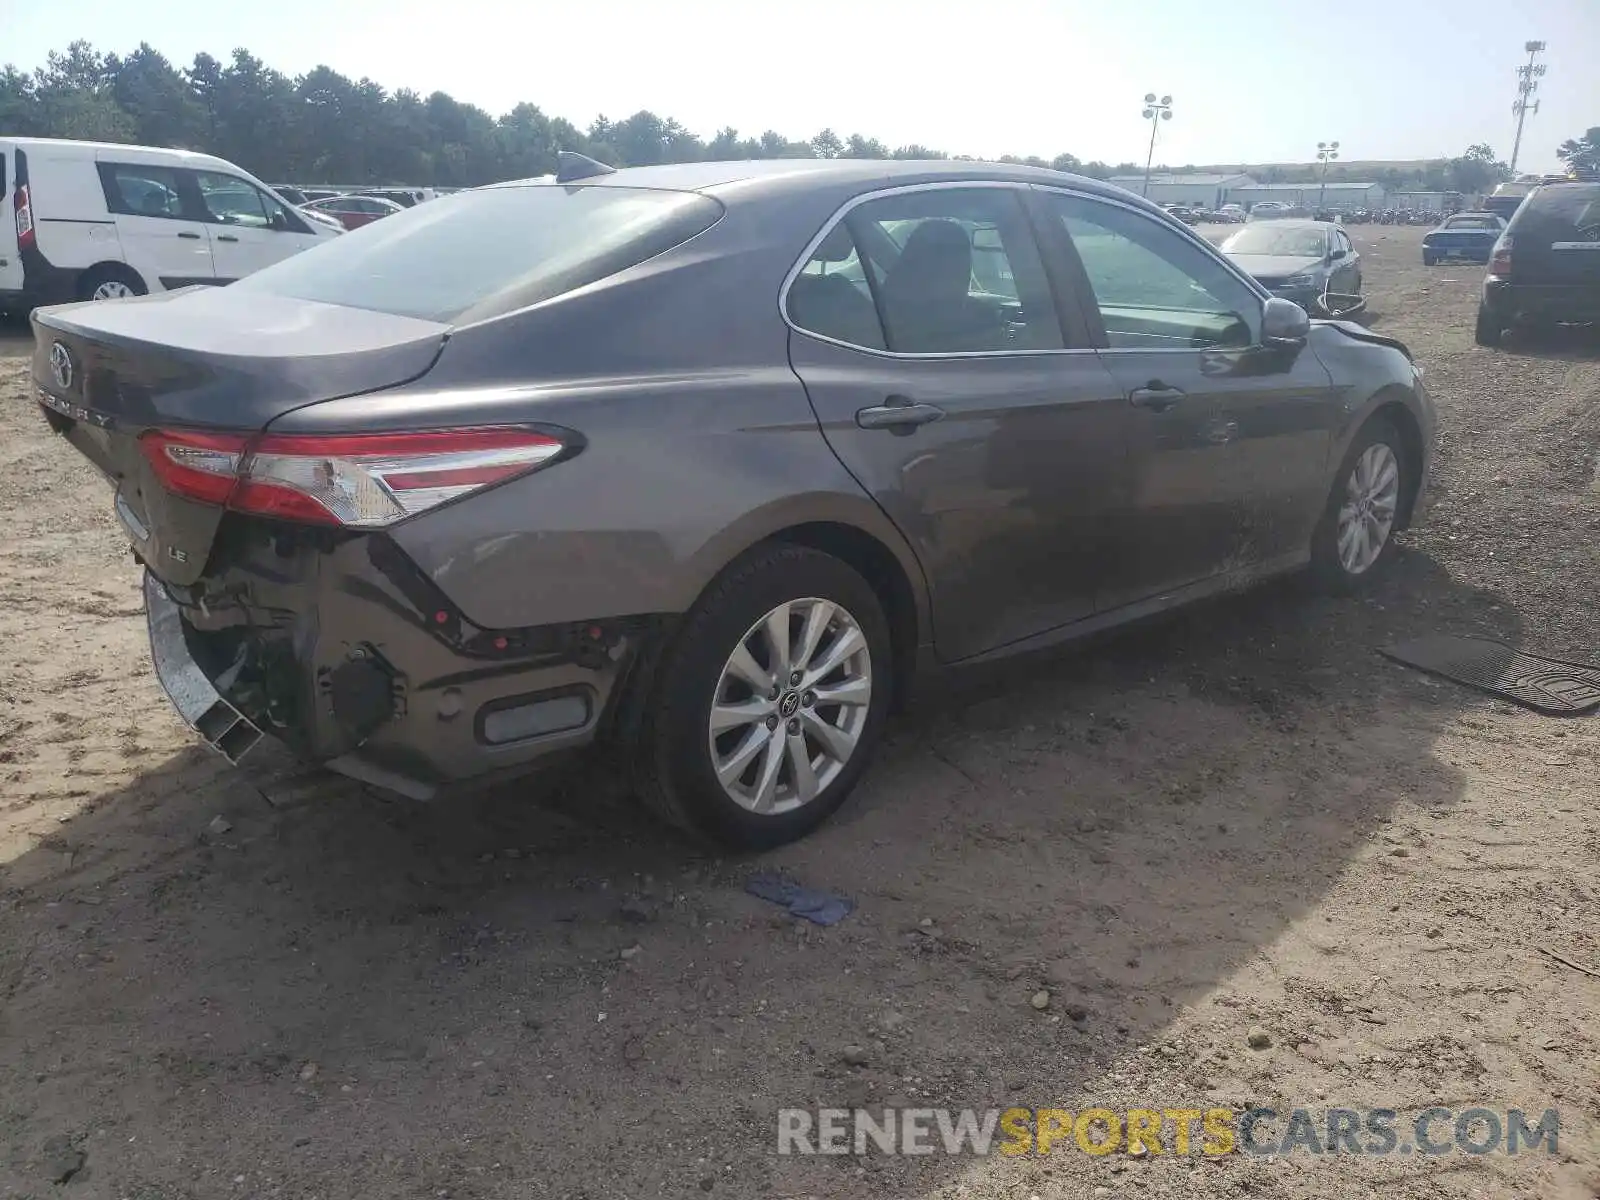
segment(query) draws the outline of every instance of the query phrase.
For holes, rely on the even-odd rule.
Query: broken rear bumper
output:
[[[245,521],[221,538],[205,578],[190,589],[168,585],[147,571],[145,589],[153,664],[178,714],[214,749],[236,763],[267,733],[303,757],[377,786],[424,800],[449,784],[515,771],[560,750],[589,744],[610,728],[621,686],[658,624],[645,618],[509,630],[477,628],[381,534],[337,540]]]

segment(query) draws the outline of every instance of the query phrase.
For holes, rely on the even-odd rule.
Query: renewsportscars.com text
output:
[[[865,1155],[874,1152],[893,1155],[1009,1155],[1077,1153],[1099,1156],[1116,1152],[1216,1156],[1239,1152],[1261,1156],[1301,1153],[1370,1156],[1409,1155],[1557,1153],[1560,1123],[1558,1110],[1546,1109],[1533,1121],[1521,1110],[1427,1108],[1409,1117],[1394,1109],[1185,1108],[1080,1109],[1015,1107],[1004,1109],[779,1109],[777,1130],[779,1154]]]

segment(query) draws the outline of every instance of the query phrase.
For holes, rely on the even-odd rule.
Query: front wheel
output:
[[[1436,257],[1430,254],[1424,254],[1422,259],[1424,267],[1431,267],[1435,265],[1437,261]]]
[[[1360,431],[1343,460],[1312,544],[1312,569],[1322,586],[1337,593],[1351,593],[1368,585],[1386,566],[1393,554],[1393,536],[1400,514],[1400,507],[1410,487],[1402,439],[1386,419],[1374,418]]]
[[[780,545],[758,550],[726,571],[698,602],[659,664],[631,755],[636,787],[644,801],[668,820],[735,849],[765,849],[797,839],[818,826],[844,802],[867,766],[889,707],[893,671],[891,638],[882,604],[866,580],[841,560],[807,547]]]

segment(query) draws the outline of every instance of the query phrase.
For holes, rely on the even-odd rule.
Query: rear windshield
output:
[[[695,193],[602,186],[570,186],[527,184],[472,190],[407,209],[241,279],[231,287],[453,324],[481,320],[564,294],[640,263],[708,229],[723,212],[717,201]]]
[[[1521,238],[1561,240],[1600,241],[1600,184],[1565,184],[1540,187],[1518,211],[1512,230]]]

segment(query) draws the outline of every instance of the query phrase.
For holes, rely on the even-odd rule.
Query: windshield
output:
[[[1324,254],[1326,236],[1322,230],[1268,225],[1256,225],[1234,234],[1220,246],[1225,254],[1249,254],[1306,258],[1321,258]]]
[[[1447,219],[1444,225],[1445,229],[1467,229],[1496,230],[1500,227],[1497,218],[1490,216],[1458,216]]]
[[[721,217],[721,204],[696,193],[603,186],[566,187],[534,184],[477,189],[409,208],[243,278],[230,287],[453,324],[479,320],[550,299],[636,265],[701,233]]]

